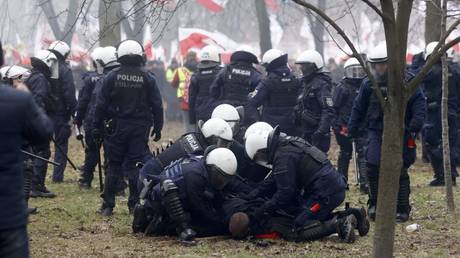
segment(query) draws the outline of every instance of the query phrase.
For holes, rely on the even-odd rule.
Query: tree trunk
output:
[[[69,1],[66,19],[63,30],[59,24],[58,19],[59,14],[56,14],[51,1],[40,0],[38,2],[42,9],[47,19],[51,29],[52,30],[56,40],[61,40],[65,42],[71,47],[72,39],[73,35],[76,28],[80,1],[74,0],[76,1]]]
[[[260,48],[261,54],[265,53],[268,50],[272,48],[271,36],[270,27],[270,21],[268,15],[268,14],[264,0],[255,0],[255,4],[258,23],[259,30],[259,34]]]
[[[131,11],[131,5],[130,8],[131,12],[124,14],[122,23],[124,31],[129,39],[133,39],[143,44],[144,29],[144,25],[146,24],[145,8],[146,8],[144,1],[135,0],[130,2],[133,6]],[[130,18],[126,16],[133,16],[133,24],[131,27]]]
[[[117,1],[107,1],[99,0],[99,42],[100,46],[113,46],[119,43],[121,40],[120,22],[121,2]]]
[[[443,163],[445,184],[446,194],[447,208],[451,214],[455,215],[455,206],[452,185],[451,163],[450,156],[449,136],[448,113],[448,101],[449,87],[448,68],[446,55],[441,56],[442,68],[442,98],[441,102],[442,128],[442,135],[443,157]],[[448,0],[443,0],[442,7],[441,32],[441,38],[446,32],[447,4]]]
[[[441,34],[441,30],[439,29],[441,25],[441,0],[429,0],[431,1],[426,1],[426,7],[425,30],[425,40],[426,44],[427,44],[434,41],[438,41],[440,38]]]

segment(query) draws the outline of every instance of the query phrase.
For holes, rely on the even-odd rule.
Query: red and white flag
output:
[[[214,45],[224,50],[232,50],[237,48],[238,44],[229,38],[225,35],[219,32],[211,32],[204,30],[196,28],[179,28],[179,46],[181,55],[185,55],[190,49],[200,49],[207,45]]]
[[[207,9],[212,12],[220,12],[224,10],[226,3],[227,5],[228,0],[198,0],[196,1]]]

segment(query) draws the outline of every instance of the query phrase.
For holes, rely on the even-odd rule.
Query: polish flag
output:
[[[223,11],[228,0],[198,0],[196,1],[207,9],[212,12],[219,12]]]
[[[218,47],[223,50],[232,50],[238,48],[238,44],[229,38],[225,35],[219,32],[211,32],[204,30],[196,28],[179,28],[179,46],[181,55],[185,55],[191,48],[200,49],[207,45],[214,45]]]

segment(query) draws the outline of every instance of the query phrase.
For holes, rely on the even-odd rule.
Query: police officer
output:
[[[348,126],[349,134],[351,138],[356,138],[359,133],[359,128],[364,120],[367,119],[368,143],[366,156],[369,187],[368,214],[371,219],[375,219],[377,197],[381,147],[383,130],[383,111],[377,97],[373,91],[370,80],[365,79],[362,84],[353,106]],[[416,155],[416,147],[414,143],[415,136],[421,130],[425,116],[426,104],[425,97],[419,88],[409,100],[406,109],[403,154],[403,165],[400,177],[398,199],[396,221],[401,222],[408,221],[411,208],[409,203],[410,185],[410,180],[408,172],[408,168],[414,163]],[[375,48],[369,53],[368,58],[372,71],[378,83],[379,89],[386,100],[388,94],[387,73],[387,54],[386,47],[384,44]],[[406,80],[411,80],[411,74],[406,74]]]
[[[198,121],[198,128],[197,132],[190,132],[183,135],[167,148],[160,153],[157,153],[148,160],[142,168],[140,172],[140,183],[150,175],[159,175],[167,165],[179,159],[191,155],[203,155],[204,151],[208,146],[217,144],[221,146],[228,145],[232,140],[232,131],[230,125],[220,118],[212,118],[204,123]]]
[[[62,182],[64,177],[64,172],[67,162],[66,156],[68,151],[68,139],[71,134],[71,129],[69,123],[71,117],[74,113],[76,105],[75,88],[72,72],[69,66],[65,61],[70,53],[70,47],[64,41],[53,41],[48,48],[56,57],[59,63],[59,78],[51,83],[51,91],[57,103],[56,111],[52,118],[54,126],[54,133],[56,149],[60,149],[55,152],[54,161],[61,164],[61,166],[55,166],[53,172],[53,182]]]
[[[97,94],[102,86],[102,82],[101,79],[113,69],[119,67],[116,56],[116,49],[111,46],[101,48],[96,48],[91,55],[94,63],[95,71],[90,72],[84,76],[84,81],[85,85],[82,90],[78,101],[77,110],[74,122],[78,128],[83,124],[84,125],[86,146],[85,151],[85,160],[81,177],[79,181],[79,186],[84,189],[90,188],[93,179],[94,171],[98,161],[98,155],[99,147],[94,138],[92,132],[94,130],[93,126]]]
[[[301,138],[281,135],[277,126],[272,132],[260,132],[249,135],[245,143],[246,154],[259,164],[272,168],[272,174],[263,183],[246,197],[249,200],[260,197],[268,198],[253,214],[254,220],[261,220],[267,215],[274,215],[277,210],[283,210],[294,217],[294,228],[308,228],[308,233],[312,239],[338,232],[345,241],[350,242],[354,240],[354,229],[357,224],[356,217],[352,215],[337,219],[331,219],[333,210],[339,206],[345,199],[346,179],[338,173],[327,158],[326,154],[321,151]]]
[[[244,108],[240,106],[236,108],[231,105],[227,104],[220,104],[212,110],[211,118],[220,118],[227,122],[230,126],[232,130],[234,139],[243,144],[243,139],[242,139],[246,129],[245,125],[241,123],[244,119]]]
[[[425,145],[431,165],[434,171],[434,180],[430,182],[429,186],[444,186],[444,180],[443,154],[442,141],[441,105],[442,93],[442,70],[441,61],[439,61],[430,70],[423,80],[423,90],[427,99],[427,110],[426,119],[424,127],[424,133]],[[455,144],[457,140],[457,114],[459,111],[459,104],[458,100],[460,96],[458,92],[460,83],[460,75],[457,69],[450,63],[448,63],[449,74],[448,83],[449,90],[448,103],[449,142],[450,146],[451,171],[454,185],[458,174],[456,168]],[[426,47],[425,54],[425,58],[428,59],[432,53],[438,42],[431,42]]]
[[[217,48],[209,45],[203,48],[200,53],[200,62],[197,66],[197,70],[192,75],[189,90],[189,120],[190,124],[196,124],[197,121],[201,120],[206,121],[211,117],[211,113],[215,106],[215,101],[210,96],[210,86],[221,69],[220,64],[220,56]]]
[[[175,228],[180,240],[185,243],[193,243],[195,235],[221,234],[225,229],[220,212],[221,201],[220,193],[236,173],[237,161],[234,154],[226,148],[215,148],[201,156],[189,156],[176,161],[169,166],[156,178],[150,179],[157,181],[153,187],[148,186],[148,179],[145,188],[146,196],[142,203],[136,206],[136,210],[134,214],[133,227],[134,232],[143,232],[147,234],[164,234],[168,232],[168,228]]]
[[[358,94],[360,86],[365,76],[365,73],[359,62],[356,58],[350,58],[344,63],[345,76],[334,90],[333,99],[333,103],[336,116],[333,125],[333,129],[337,142],[340,146],[340,150],[337,162],[337,169],[339,173],[343,174],[348,182],[348,173],[349,163],[352,156],[353,148],[352,144],[353,144],[348,136],[348,129],[347,127],[354,100]],[[358,159],[356,168],[359,172],[359,182],[361,191],[367,193],[367,183],[365,177],[365,173],[366,163],[364,153],[366,145],[366,135],[365,126],[364,124],[361,131],[360,129],[359,136],[355,141],[355,145]]]
[[[53,93],[52,94],[51,83],[52,83],[59,78],[59,66],[57,57],[51,52],[47,50],[39,50],[35,56],[31,58],[31,62],[32,68],[30,77],[27,79],[26,83],[29,87],[37,104],[42,107],[49,116],[52,117],[57,113],[58,105],[58,101]],[[47,189],[45,185],[48,163],[39,159],[35,159],[33,162],[34,175],[32,179],[31,197],[43,197],[52,198],[56,196],[55,194]],[[51,155],[50,146],[50,142],[44,142],[38,145],[32,146],[32,149],[35,154],[49,160]]]
[[[297,101],[297,104],[294,111],[296,123],[302,127],[303,138],[317,147],[322,151],[327,153],[330,147],[330,128],[334,113],[331,91],[332,87],[332,82],[330,76],[322,70],[324,66],[323,58],[316,50],[308,50],[301,53],[295,63],[299,65],[302,72],[302,80],[303,87]]]
[[[263,105],[261,113],[261,120],[266,122],[273,126],[279,125],[282,131],[289,135],[296,136],[300,133],[299,132],[292,118],[293,110],[297,100],[301,86],[299,81],[291,72],[287,65],[288,59],[288,55],[276,49],[270,49],[263,55],[262,59],[267,75],[260,83],[257,87],[255,93],[250,101],[250,107],[256,109]]]
[[[210,89],[212,97],[219,103],[229,104],[235,107],[238,106],[245,106],[249,100],[249,94],[255,90],[261,79],[261,74],[254,68],[253,64],[258,64],[258,60],[256,56],[248,50],[238,50],[231,55],[230,60],[230,64],[223,68],[218,74]],[[257,120],[257,117],[246,117],[246,119],[250,119]]]
[[[163,125],[163,115],[162,100],[153,75],[143,70],[144,58],[144,51],[141,44],[133,40],[124,40],[117,46],[117,58],[121,66],[111,71],[104,77],[100,91],[97,96],[93,135],[94,139],[101,139],[103,127],[105,130],[104,149],[107,154],[108,166],[103,195],[103,202],[100,213],[104,216],[111,216],[115,203],[116,184],[122,173],[122,164],[126,161],[124,168],[129,176],[130,198],[128,202],[128,208],[133,209],[136,202],[138,173],[136,163],[142,161],[149,152],[148,142],[149,129],[153,126],[152,136],[156,142],[161,138],[161,132]]]
[[[26,142],[36,145],[48,142],[52,134],[52,127],[51,123],[44,113],[37,105],[34,101],[30,93],[20,91],[6,86],[3,83],[0,87],[0,109],[2,113],[0,117],[0,138],[0,190],[0,234],[0,257],[29,257],[29,249],[27,231],[27,207],[24,200],[22,167],[23,157],[20,151],[22,146]],[[27,91],[27,87],[23,85],[16,87]]]

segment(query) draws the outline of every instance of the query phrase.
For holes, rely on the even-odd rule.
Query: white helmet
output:
[[[258,164],[266,167],[271,168],[271,165],[268,164],[268,139],[271,131],[258,131],[248,135],[245,141],[245,149],[247,156]]]
[[[359,59],[354,58],[350,58],[344,63],[345,77],[348,78],[354,78],[359,79],[364,78],[365,74],[364,70],[358,60]]]
[[[266,51],[263,56],[262,59],[262,64],[267,65],[273,61],[274,60],[280,57],[285,54],[283,52],[277,49],[271,49],[267,51]]]
[[[116,53],[118,59],[125,56],[138,56],[143,57],[144,53],[144,49],[140,43],[134,40],[125,40],[120,43],[117,48]]]
[[[382,63],[387,61],[388,59],[386,44],[381,44],[376,47],[372,49],[369,53],[367,57],[369,63]]]
[[[64,59],[68,56],[70,52],[70,48],[68,44],[63,41],[54,41],[49,45],[48,50],[49,50],[56,54],[57,53],[63,57]]]
[[[438,41],[435,41],[428,43],[425,48],[424,55],[426,61],[428,58],[433,52],[438,43]]]
[[[206,165],[213,165],[216,167],[226,175],[232,176],[236,174],[237,166],[237,160],[233,152],[230,150],[226,148],[216,148],[212,150],[206,155],[205,161]]]
[[[200,127],[201,132],[206,139],[208,139],[212,137],[225,140],[227,141],[231,141],[233,136],[231,127],[230,126],[226,121],[220,118],[212,118],[208,120]]]
[[[320,53],[315,50],[307,50],[303,52],[297,57],[297,58],[295,63],[298,64],[310,63],[314,63],[315,64],[317,69],[320,69],[324,67],[324,62],[322,57]]]
[[[211,45],[206,45],[200,52],[200,61],[208,61],[220,63],[220,60],[219,51],[216,47]]]
[[[117,63],[116,48],[112,46],[106,46],[108,47],[104,47],[103,50],[101,57],[101,62],[104,68],[107,67],[109,67],[119,65],[118,61]]]
[[[103,64],[101,63],[101,59],[103,55],[104,50],[105,49],[101,47],[97,47],[91,52],[90,57],[92,59],[94,67],[95,67],[96,71],[98,74],[102,74],[103,68]]]
[[[247,128],[245,132],[244,139],[248,139],[246,138],[251,134],[262,131],[262,132],[265,131],[271,132],[274,128],[269,124],[265,122],[260,121],[252,124]]]
[[[55,54],[48,50],[39,50],[33,58],[35,58],[41,61],[50,69],[51,77],[53,79],[58,79],[59,77],[59,66],[57,58]]]
[[[229,104],[222,104],[220,105],[219,105],[214,109],[212,113],[211,118],[220,118],[226,121],[234,132],[239,123],[241,118],[236,108]]]
[[[30,70],[21,66],[16,65],[12,65],[10,66],[6,66],[1,68],[0,70],[1,78],[4,79],[10,79],[15,80],[17,79],[25,81],[30,75]]]

